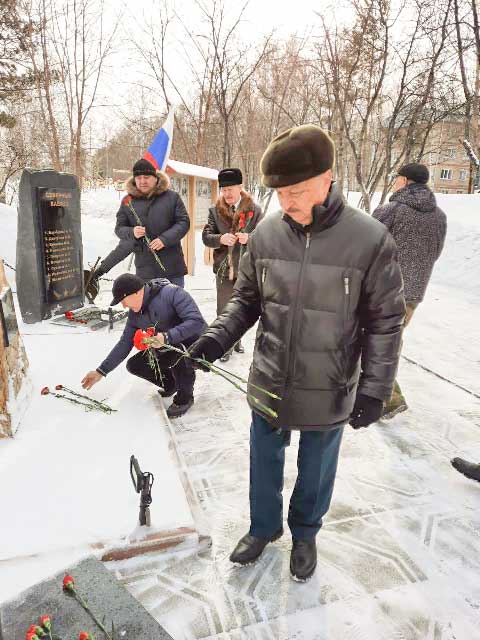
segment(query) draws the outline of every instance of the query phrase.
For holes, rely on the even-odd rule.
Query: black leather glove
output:
[[[219,343],[214,339],[208,336],[202,336],[188,349],[189,355],[193,358],[201,358],[211,363],[221,357],[224,353],[223,349]],[[192,364],[194,368],[209,372],[210,370],[208,367],[192,359]]]
[[[98,280],[100,278],[104,275],[105,275],[106,271],[103,269],[101,265],[100,264],[93,272],[92,279]]]
[[[350,418],[350,425],[355,429],[366,427],[375,422],[381,417],[383,409],[383,401],[373,397],[359,393],[356,398],[355,403]]]

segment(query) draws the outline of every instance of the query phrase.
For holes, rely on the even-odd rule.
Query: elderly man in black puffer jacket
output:
[[[392,188],[393,193],[388,204],[378,207],[372,216],[385,225],[393,237],[397,245],[399,261],[404,281],[404,292],[406,303],[405,327],[409,323],[416,308],[423,299],[435,264],[443,249],[446,233],[446,215],[437,205],[435,196],[428,186],[429,172],[425,164],[411,163],[404,166],[399,170]],[[389,419],[408,408],[407,404],[399,385],[396,380],[391,398],[385,404],[382,418]]]
[[[233,563],[245,565],[256,561],[267,544],[283,534],[282,496],[285,447],[289,444],[291,430],[299,430],[298,477],[290,502],[288,521],[293,540],[290,568],[293,579],[306,581],[316,568],[316,537],[331,499],[344,426],[365,427],[379,419],[384,401],[390,396],[397,368],[405,308],[402,279],[394,241],[383,225],[348,205],[332,180],[335,147],[329,136],[317,126],[307,125],[290,129],[273,140],[261,160],[264,185],[275,188],[283,211],[265,217],[250,236],[233,293],[223,312],[189,351],[193,356],[215,361],[259,320],[248,391],[252,415],[250,438],[250,531],[239,542],[230,557]],[[275,396],[264,395],[258,387],[268,390]]]

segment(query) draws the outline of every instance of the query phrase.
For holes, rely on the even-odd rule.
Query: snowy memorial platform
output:
[[[31,587],[16,598],[0,607],[0,639],[5,640],[17,640],[24,637],[31,625],[39,622],[43,616],[49,615],[54,637],[59,636],[63,638],[78,638],[81,632],[89,632],[93,636],[99,638],[107,637],[93,619],[92,613],[109,634],[108,640],[172,640],[172,636],[168,634],[105,568],[102,563],[93,558],[88,558],[75,565],[68,567],[51,578]],[[72,592],[63,587],[65,576],[71,576],[75,590],[88,605],[90,612],[86,612]]]
[[[30,360],[31,404],[26,403],[16,437],[0,440],[0,510],[3,515],[0,530],[0,603],[69,564],[93,553],[99,558],[125,557],[146,550],[197,547],[200,535],[188,499],[189,489],[182,460],[177,455],[162,400],[152,385],[128,374],[123,363],[87,394],[94,400],[104,401],[116,411],[110,414],[96,411],[88,411],[52,394],[42,396],[41,391],[46,385],[53,393],[57,384],[82,393],[80,382],[85,373],[98,365],[120,337],[125,322],[115,322],[111,331],[107,325],[95,331],[78,323],[55,325],[50,319],[32,324],[23,322],[17,309],[18,326]],[[83,216],[86,261],[107,253],[118,243],[112,230],[119,195],[107,192],[104,222],[100,216]],[[17,303],[18,275],[14,270],[17,215],[14,208],[0,205],[0,255],[5,256],[13,297]],[[143,469],[153,474],[151,525],[148,529],[138,527],[139,497],[132,485],[129,466],[132,453],[137,457]],[[105,281],[96,302],[99,308],[107,309],[111,298],[111,282]],[[112,277],[127,270],[127,264],[117,266]],[[102,194],[92,194],[101,201]]]

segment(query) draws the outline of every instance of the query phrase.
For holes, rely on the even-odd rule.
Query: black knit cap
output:
[[[157,172],[155,168],[152,163],[145,159],[142,158],[136,162],[133,167],[133,175],[134,177],[142,175],[151,175],[157,177]]]
[[[126,297],[139,291],[145,285],[142,279],[135,275],[130,273],[125,273],[116,278],[113,284],[112,290],[113,298],[109,306],[114,306],[118,304]]]
[[[237,168],[225,168],[220,171],[218,175],[218,180],[220,188],[230,186],[239,185],[243,184],[243,176],[241,170]]]
[[[302,125],[288,130],[279,135],[272,140],[263,155],[260,165],[263,184],[268,187],[277,188],[295,184],[319,175],[333,167],[335,156],[335,149],[334,144],[327,132],[315,125]]]
[[[424,165],[419,163],[410,163],[400,168],[397,175],[402,176],[408,179],[417,183],[424,184],[428,183],[429,179],[429,172],[428,168]]]

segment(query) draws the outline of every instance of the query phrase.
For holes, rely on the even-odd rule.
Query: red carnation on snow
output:
[[[51,620],[49,615],[45,615],[41,617],[39,621],[40,625],[44,627],[45,629],[50,630],[51,626]]]
[[[93,637],[88,632],[82,631],[79,635],[78,640],[93,640]]]
[[[149,328],[145,331],[139,329],[135,332],[133,341],[134,345],[138,350],[143,351],[149,348],[149,345],[144,342],[145,339],[153,337],[155,335],[155,331],[153,328]]]
[[[28,631],[26,635],[25,640],[39,640],[38,636],[32,631]]]
[[[64,313],[65,317],[69,320],[72,320],[74,316],[73,312],[71,311],[67,311]]]
[[[75,587],[74,586],[74,580],[72,576],[70,575],[66,575],[63,580],[63,588],[68,591],[74,591]]]
[[[55,386],[56,391],[57,390],[61,390],[63,389],[63,385],[59,384]]]
[[[50,392],[49,388],[47,387],[43,387],[41,391],[41,395],[48,395]]]
[[[32,624],[28,630],[27,635],[33,638],[41,638],[45,636],[46,635],[42,628],[36,624]]]

